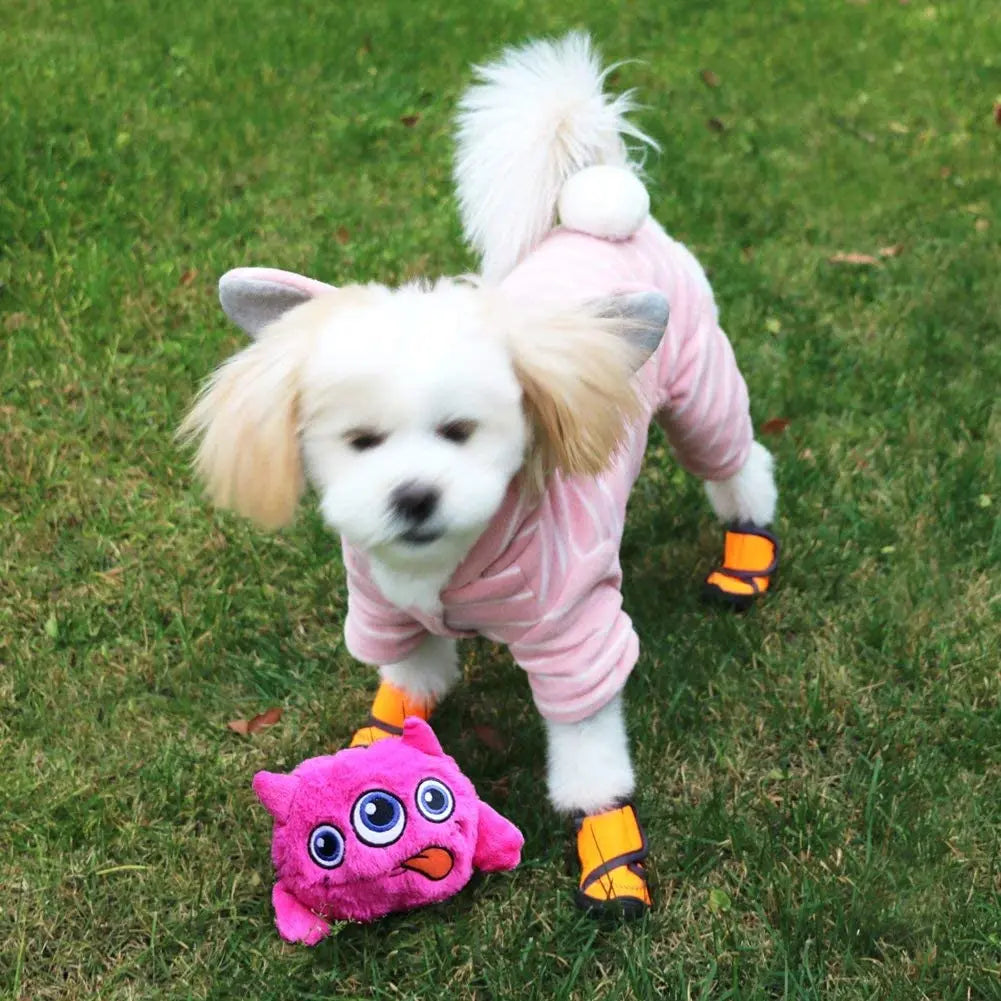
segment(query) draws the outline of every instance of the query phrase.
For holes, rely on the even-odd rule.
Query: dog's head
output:
[[[667,321],[667,302],[653,294],[628,295],[574,308],[531,308],[474,284],[444,280],[432,287],[331,286],[284,272],[243,268],[224,276],[219,289],[225,311],[255,339],[215,372],[182,426],[182,435],[199,440],[196,467],[214,501],[273,529],[290,521],[307,480],[315,487],[326,524],[388,565],[414,567],[469,548],[499,508],[512,480],[521,470],[536,487],[553,470],[568,475],[596,474],[608,464],[638,408],[632,376],[657,345]]]

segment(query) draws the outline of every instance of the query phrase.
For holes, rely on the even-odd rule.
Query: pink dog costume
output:
[[[502,507],[441,594],[442,611],[434,616],[415,608],[399,609],[385,600],[371,578],[364,555],[343,540],[349,599],[345,636],[348,651],[359,660],[376,665],[396,663],[414,651],[427,634],[457,638],[479,634],[508,646],[516,662],[526,671],[539,712],[553,722],[575,722],[595,714],[621,690],[638,657],[639,641],[622,604],[619,553],[629,493],[640,471],[650,418],[657,417],[683,466],[701,479],[724,480],[744,466],[753,437],[747,390],[727,338],[719,326],[715,301],[704,273],[690,252],[649,218],[631,238],[615,242],[564,229],[555,230],[500,284],[510,295],[557,304],[573,304],[623,293],[658,291],[670,302],[670,318],[659,346],[636,376],[645,406],[642,421],[629,429],[625,444],[607,470],[595,478],[552,476],[541,499],[530,503],[515,481]]]

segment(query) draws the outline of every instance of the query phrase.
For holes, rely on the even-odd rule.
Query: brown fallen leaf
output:
[[[791,422],[786,418],[774,417],[763,422],[759,429],[760,433],[764,435],[777,435],[786,431]]]
[[[283,710],[278,707],[272,707],[252,719],[248,726],[249,733],[255,733],[262,729],[276,724],[281,718],[283,714]]]
[[[828,257],[829,263],[841,263],[863,265],[878,265],[879,259],[869,254],[853,252],[838,252]]]
[[[701,70],[700,75],[702,80],[708,87],[715,88],[720,87],[721,81],[718,75],[710,69],[706,68]]]
[[[487,725],[476,725],[473,729],[475,735],[480,742],[490,749],[496,752],[502,752],[506,751],[506,743],[498,732],[494,728]]]
[[[198,275],[198,268],[189,268],[183,272],[179,280],[179,286],[186,287],[190,285]]]
[[[712,132],[721,133],[725,131],[726,127],[722,120],[716,117],[712,117],[707,122],[707,126]]]
[[[277,707],[273,707],[257,715],[248,721],[241,719],[231,721],[227,724],[228,728],[241,735],[250,735],[275,724],[282,718],[283,710]]]
[[[993,113],[994,121],[997,126],[1001,127],[1001,101],[997,101],[994,106]]]
[[[898,244],[889,245],[879,248],[878,253],[880,258],[890,258],[900,256],[904,249],[903,243],[896,243]]]
[[[335,238],[339,244],[344,245],[348,243],[350,239],[350,234],[347,228],[342,226],[335,231]]]
[[[403,125],[409,128],[415,126],[420,120],[420,115],[416,113],[412,114],[401,116],[400,120]]]

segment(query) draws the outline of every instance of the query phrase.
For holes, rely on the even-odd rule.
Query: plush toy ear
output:
[[[513,869],[520,863],[524,837],[517,827],[484,802],[480,801],[478,805],[478,819],[477,840],[473,862],[475,868],[484,871],[500,871]]]
[[[632,377],[657,347],[666,327],[668,308],[666,299],[656,292],[618,296],[545,315],[520,315],[517,306],[508,336],[515,370],[523,391],[526,410],[536,429],[536,439],[529,467],[536,481],[556,469],[568,476],[598,474],[608,466],[625,434],[626,426],[639,416],[640,407]]]
[[[410,716],[404,721],[402,737],[402,742],[406,745],[427,754],[435,756],[444,756],[444,752],[436,736],[428,723],[416,716]]]
[[[262,329],[275,321],[295,306],[319,295],[334,290],[333,286],[301,275],[276,269],[260,268],[237,268],[226,273],[219,281],[219,296],[222,307],[227,316],[255,340]]]
[[[262,803],[278,822],[283,823],[287,820],[292,800],[298,785],[298,780],[293,775],[260,771],[254,775],[252,783],[254,791]]]

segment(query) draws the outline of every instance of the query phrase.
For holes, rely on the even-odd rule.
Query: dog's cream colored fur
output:
[[[195,467],[215,505],[233,510],[270,530],[290,522],[305,486],[299,437],[310,402],[302,387],[302,372],[310,363],[310,354],[320,341],[359,336],[356,324],[338,322],[343,314],[364,311],[370,325],[369,336],[377,336],[379,304],[392,292],[377,286],[348,286],[298,305],[262,331],[257,339],[221,366],[210,379],[180,429],[182,438],[199,441]],[[538,488],[555,469],[569,475],[594,475],[605,467],[621,441],[624,427],[639,409],[631,376],[645,358],[624,334],[633,323],[629,318],[600,316],[585,307],[542,310],[509,301],[496,290],[455,283],[455,287],[474,299],[486,326],[479,334],[502,342],[509,354],[511,366],[522,388],[531,446],[526,459],[526,483]]]
[[[540,490],[547,476],[558,470],[566,475],[596,475],[605,468],[621,441],[626,424],[635,419],[640,408],[631,376],[645,359],[623,334],[630,321],[592,316],[584,310],[565,311],[511,324],[509,339],[514,370],[523,389],[525,408],[533,430],[532,447],[526,459],[526,484]]]
[[[318,299],[299,307],[274,327],[220,367],[205,387],[179,430],[183,440],[200,440],[194,465],[214,506],[234,510],[270,530],[289,523],[305,485],[298,434],[298,370],[306,350],[311,324],[302,322],[307,316],[330,308],[327,302]]]

